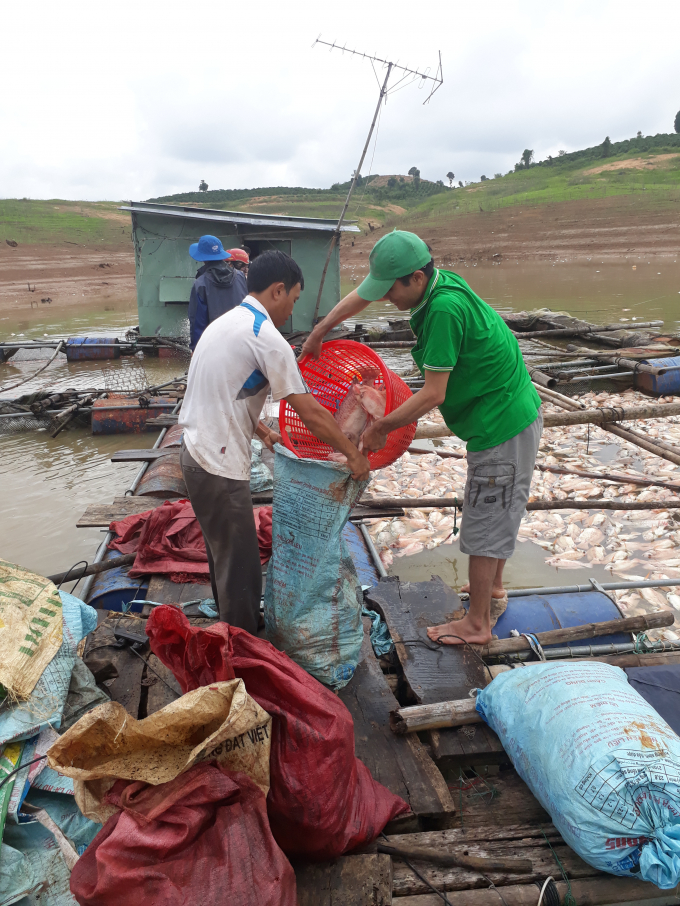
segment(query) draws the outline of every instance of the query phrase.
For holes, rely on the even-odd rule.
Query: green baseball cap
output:
[[[395,230],[379,239],[370,253],[369,261],[370,273],[357,289],[358,296],[366,301],[373,302],[382,299],[398,278],[410,274],[426,265],[431,260],[432,255],[426,243],[414,233]]]

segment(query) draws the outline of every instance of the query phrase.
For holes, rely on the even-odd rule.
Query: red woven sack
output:
[[[245,774],[230,772],[213,764],[198,764],[168,783],[153,786],[142,782],[117,781],[106,800],[122,810],[110,818],[75,865],[71,875],[71,892],[81,906],[129,906],[132,899],[147,906],[184,906],[188,903],[204,906],[252,906],[253,902],[275,906],[297,906],[294,870],[271,836],[263,793]]]
[[[272,716],[271,783],[266,805],[274,838],[287,855],[314,860],[330,860],[374,840],[392,818],[408,810],[408,804],[375,781],[364,764],[354,756],[354,725],[349,711],[337,697],[271,644],[222,622],[205,629],[191,626],[185,616],[174,607],[156,607],[146,623],[152,650],[173,673],[185,692],[222,679],[243,678],[248,693]]]

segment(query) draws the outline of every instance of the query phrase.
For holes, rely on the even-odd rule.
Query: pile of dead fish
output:
[[[654,502],[674,495],[668,488],[623,484],[535,470],[530,500],[575,500],[574,510],[529,511],[522,520],[518,541],[536,544],[544,549],[546,562],[558,570],[584,570],[597,565],[625,580],[680,579],[680,510],[600,511],[578,509],[578,501],[617,498]],[[585,425],[545,429],[537,462],[586,471],[612,472],[642,479],[656,478],[665,482],[680,481],[680,468],[593,426]],[[424,455],[406,454],[392,466],[373,473],[367,495],[381,497],[463,496],[467,468],[465,459],[440,458],[435,452]],[[453,509],[406,509],[404,517],[376,520],[368,528],[384,564],[388,569],[396,559],[455,542]],[[621,609],[631,616],[669,607],[680,613],[680,589],[666,588],[615,593]],[[680,447],[680,416],[662,420],[625,424],[652,439],[657,436]],[[632,406],[648,399],[632,389],[622,394],[592,393],[579,397],[590,409],[599,406]],[[440,449],[465,453],[465,445],[455,437],[442,440]],[[650,634],[655,637],[674,639],[679,637],[671,628]],[[420,422],[440,423],[440,414],[433,411]],[[571,577],[554,584],[575,582]],[[671,402],[674,398],[661,398],[659,402]]]

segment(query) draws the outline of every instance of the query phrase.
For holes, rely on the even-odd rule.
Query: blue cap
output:
[[[189,251],[192,258],[198,261],[207,261],[226,260],[232,256],[224,250],[222,243],[218,238],[212,235],[205,235],[200,238],[198,242],[190,245]]]

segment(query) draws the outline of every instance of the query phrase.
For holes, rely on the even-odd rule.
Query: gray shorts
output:
[[[514,552],[518,531],[528,500],[535,462],[543,426],[543,416],[540,409],[536,420],[519,434],[497,446],[485,450],[467,453],[468,470],[460,536],[460,549],[464,554],[504,559],[511,557]]]

